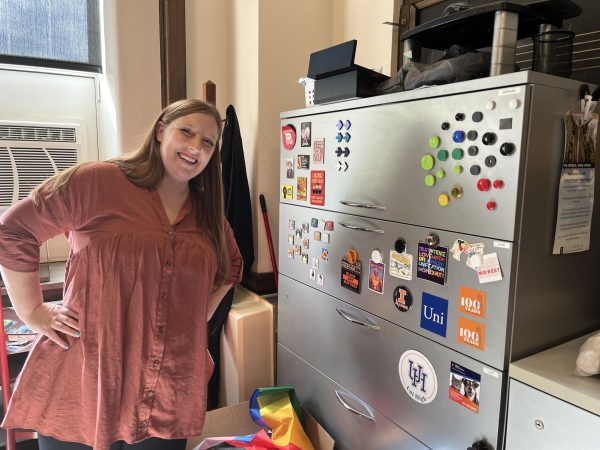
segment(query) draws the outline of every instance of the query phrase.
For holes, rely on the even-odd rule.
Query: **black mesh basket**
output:
[[[538,34],[532,37],[533,43],[533,49],[532,70],[564,77],[569,77],[571,73],[573,44],[575,33],[568,31],[551,31]]]

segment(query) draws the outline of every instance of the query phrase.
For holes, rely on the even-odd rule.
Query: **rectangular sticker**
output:
[[[304,201],[308,200],[307,199],[307,177],[298,177],[297,180],[297,200]]]
[[[342,286],[356,293],[360,293],[361,264],[359,260],[353,264],[349,263],[347,258],[343,257],[341,264],[341,286]]]
[[[447,271],[448,248],[439,246],[431,249],[427,244],[419,242],[418,247],[417,278],[427,280],[435,283],[444,286],[446,281]]]
[[[325,141],[325,139],[321,138],[314,140],[313,149],[313,163],[316,164],[324,164]]]
[[[485,345],[485,325],[481,323],[462,317],[458,317],[458,326],[457,341],[462,344],[468,345],[481,351],[484,351]]]
[[[464,286],[460,286],[459,291],[459,312],[471,315],[485,320],[486,310],[486,292],[470,288]]]
[[[282,198],[285,199],[289,199],[289,200],[293,199],[293,186],[291,185],[283,185],[282,190]]]
[[[455,402],[476,413],[479,413],[480,394],[481,380],[481,375],[462,366],[456,363],[451,361],[451,365],[449,389],[449,398]]]
[[[412,280],[412,269],[413,259],[411,254],[405,253],[401,253],[391,250],[390,252],[389,273],[390,275],[401,279],[408,280]]]
[[[491,282],[497,281],[501,281],[503,278],[502,272],[497,254],[496,252],[488,254],[483,255],[483,259],[481,265],[478,266],[477,271],[479,281],[481,284]]]
[[[448,300],[425,292],[422,292],[422,303],[420,327],[427,330],[446,338],[447,326]]]
[[[325,186],[325,171],[311,171],[311,180],[310,184],[311,188],[310,199],[310,204],[318,206],[324,206]]]

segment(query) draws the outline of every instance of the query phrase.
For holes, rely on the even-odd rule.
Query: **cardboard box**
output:
[[[207,414],[204,426],[203,433],[199,436],[188,439],[186,450],[190,450],[208,437],[235,436],[240,436],[255,433],[261,429],[251,419],[249,413],[249,401],[244,402],[210,411]],[[333,450],[334,446],[334,440],[327,432],[310,414],[304,410],[305,430],[315,449],[316,450]]]

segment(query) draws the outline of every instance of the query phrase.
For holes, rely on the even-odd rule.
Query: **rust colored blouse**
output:
[[[36,208],[28,197],[0,216],[0,264],[14,271],[37,271],[39,266],[39,247],[42,241],[65,232],[71,244],[71,253],[66,268],[63,305],[78,312],[81,338],[67,337],[71,349],[64,350],[44,336],[39,338],[19,377],[3,426],[32,429],[61,440],[83,443],[97,450],[107,450],[112,442],[122,440],[131,443],[148,437],[183,438],[201,434],[205,416],[207,383],[214,367],[207,350],[207,305],[216,271],[215,255],[203,230],[196,225],[194,206],[189,197],[174,225],[170,224],[157,191],[138,187],[131,183],[113,163],[102,162],[84,166],[75,173],[64,192],[44,201]],[[226,283],[237,283],[241,278],[242,260],[230,227],[224,218],[231,268]]]

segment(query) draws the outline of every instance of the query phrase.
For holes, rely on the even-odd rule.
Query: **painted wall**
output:
[[[186,0],[187,64],[188,96],[202,98],[202,84],[209,79],[217,84],[217,106],[223,114],[228,104],[234,104],[240,125],[254,211],[253,219],[256,259],[253,270],[259,273],[272,271],[267,241],[258,199],[260,194],[265,195],[273,241],[277,248],[278,236],[280,112],[304,107],[304,91],[297,80],[306,74],[311,53],[351,39],[358,39],[356,63],[389,74],[391,55],[391,27],[380,23],[393,20],[393,0],[380,0],[373,2],[354,0],[205,0]]]
[[[104,29],[103,53],[104,57],[104,70],[100,78],[100,99],[99,123],[101,160],[135,149],[141,143],[146,132],[161,110],[161,82],[158,2],[149,2],[145,0],[103,0],[102,5],[102,25]]]

